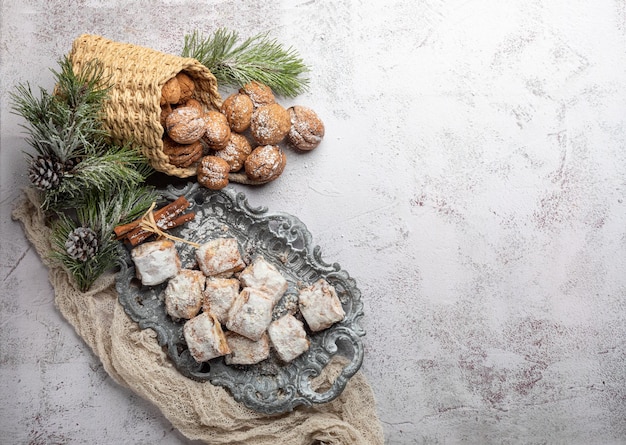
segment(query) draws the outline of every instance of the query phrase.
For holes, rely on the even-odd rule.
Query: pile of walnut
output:
[[[269,87],[257,82],[250,82],[225,99],[220,110],[204,110],[202,104],[192,98],[195,86],[193,80],[183,72],[163,84],[161,100],[161,123],[165,131],[163,139],[163,150],[172,165],[185,168],[196,166],[198,183],[212,190],[218,190],[226,186],[230,181],[253,184],[267,183],[279,177],[285,168],[286,157],[281,145],[285,143],[298,151],[311,151],[319,145],[324,135],[324,124],[315,112],[307,107],[296,105],[286,109],[277,102],[273,93]]]
[[[223,355],[227,365],[252,365],[267,359],[272,348],[282,362],[289,363],[309,349],[310,343],[305,325],[312,334],[323,330],[344,319],[345,313],[334,287],[322,277],[313,283],[300,285],[296,295],[287,294],[288,282],[276,267],[259,254],[248,263],[242,257],[237,239],[228,237],[212,239],[196,248],[195,255],[197,267],[183,268],[174,242],[166,239],[143,243],[131,251],[137,277],[144,286],[152,286],[167,282],[164,292],[165,311],[174,320],[184,322],[183,334],[190,353],[197,362],[205,362]],[[284,306],[285,311],[275,311],[275,307],[282,298],[288,298],[291,304]]]

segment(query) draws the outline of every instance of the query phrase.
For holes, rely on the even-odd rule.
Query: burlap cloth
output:
[[[26,235],[49,270],[49,279],[55,291],[55,304],[66,319],[99,358],[107,372],[115,381],[155,404],[172,424],[188,438],[203,441],[209,444],[301,445],[326,444],[351,444],[366,445],[383,443],[382,427],[376,413],[372,389],[360,371],[350,381],[341,395],[333,401],[313,408],[297,408],[292,412],[278,416],[266,416],[250,410],[235,401],[227,391],[208,382],[197,382],[184,377],[173,367],[157,342],[155,332],[149,329],[143,331],[128,317],[118,302],[112,272],[99,278],[89,292],[83,293],[74,287],[66,272],[47,260],[50,249],[50,230],[40,209],[36,191],[26,188],[24,198],[14,210],[13,219],[21,221]],[[331,363],[316,383],[322,385],[333,380],[339,369],[338,363]]]

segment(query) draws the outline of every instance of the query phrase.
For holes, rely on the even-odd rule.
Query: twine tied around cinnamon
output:
[[[160,228],[156,222],[153,211],[156,205],[156,202],[153,202],[148,210],[144,214],[141,218],[139,222],[139,227],[143,230],[152,233],[156,234],[159,239],[166,238],[173,241],[177,241],[185,243],[190,245],[196,248],[200,248],[200,244],[195,242],[189,241],[184,239],[167,233]]]
[[[181,214],[191,205],[184,196],[181,196],[174,201],[157,210],[153,211],[156,203],[153,203],[145,214],[139,218],[129,223],[118,225],[113,229],[117,240],[125,240],[134,247],[155,234],[160,237],[171,238],[194,245],[194,243],[168,235],[163,231],[177,227],[196,218],[194,212]]]

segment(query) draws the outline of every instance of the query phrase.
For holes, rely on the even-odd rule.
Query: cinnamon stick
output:
[[[183,214],[168,222],[160,229],[165,230],[177,227],[195,219],[195,213],[193,212],[188,212],[190,213]]]
[[[157,222],[157,226],[162,230],[165,230],[177,227],[195,218],[195,212],[189,212],[191,213],[184,214],[163,222]],[[153,232],[139,228],[139,230],[135,230],[126,237],[132,246],[136,246],[154,234]]]
[[[154,211],[154,218],[158,225],[165,217],[165,221],[172,219],[186,209],[190,204],[184,196],[181,196],[174,201]],[[116,226],[113,230],[118,240],[130,235],[131,232],[139,230],[139,226],[141,222],[142,218],[140,218],[132,222],[125,224]]]

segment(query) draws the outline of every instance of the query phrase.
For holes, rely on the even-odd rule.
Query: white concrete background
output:
[[[10,113],[8,92],[19,82],[51,88],[50,71],[80,33],[93,33],[178,54],[185,33],[225,26],[248,36],[264,30],[297,49],[312,69],[310,92],[291,102],[313,107],[324,119],[328,130],[323,146],[305,156],[289,152],[286,172],[278,181],[260,189],[245,189],[251,203],[295,214],[306,223],[327,260],[339,262],[359,283],[365,304],[366,356],[362,370],[372,384],[388,444],[626,444],[626,124],[626,0],[432,0],[383,2],[345,1],[240,1],[3,0],[1,14],[1,178],[0,419],[0,442],[8,444],[188,444],[152,405],[116,385],[56,310],[45,270],[9,214],[27,181],[22,151],[27,149],[18,117]]]

